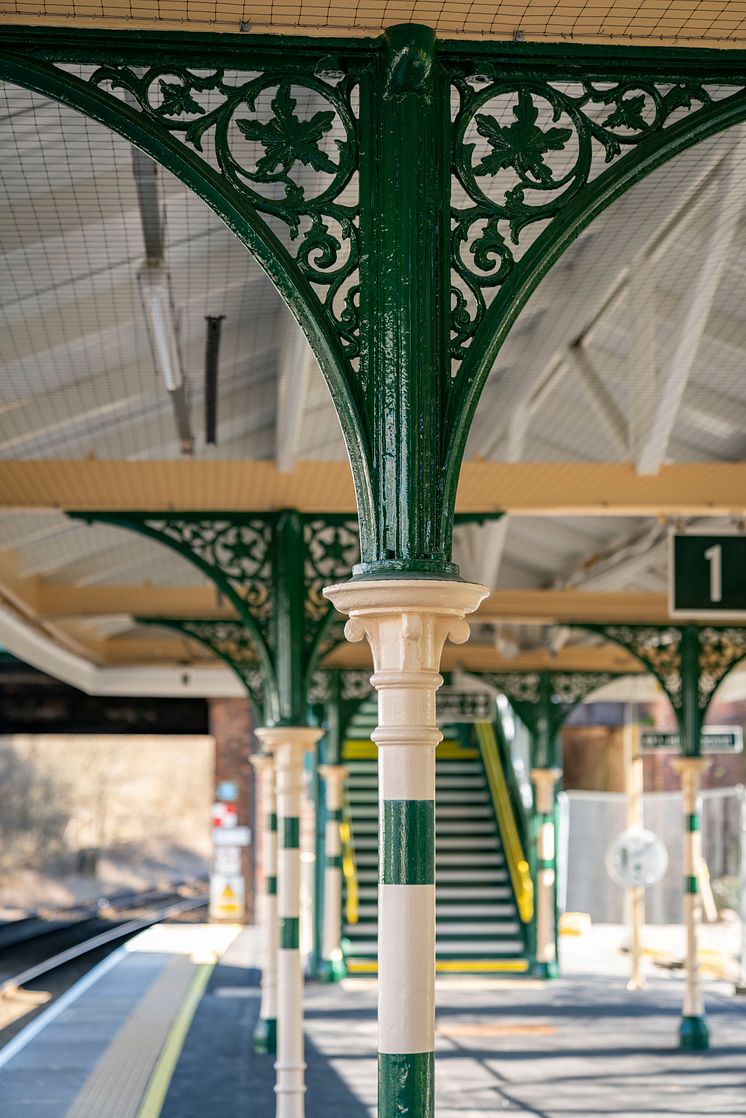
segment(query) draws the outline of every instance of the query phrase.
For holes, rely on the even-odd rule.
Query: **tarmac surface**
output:
[[[746,1115],[746,998],[734,998],[731,983],[705,982],[712,1047],[707,1053],[680,1053],[677,1038],[683,988],[680,972],[650,977],[646,991],[626,991],[627,959],[618,953],[619,929],[596,929],[562,946],[567,976],[548,984],[521,978],[446,977],[438,980],[437,1054],[436,1059],[437,1118],[468,1118],[511,1114],[538,1118],[687,1116]],[[272,1060],[251,1054],[249,1040],[258,1009],[257,972],[245,967],[256,944],[245,934],[229,948],[214,974],[193,1023],[166,1100],[162,1118],[204,1118],[204,1114],[243,1113],[255,1118],[270,1118],[274,1113]],[[356,977],[337,986],[307,985],[306,993],[307,1118],[371,1118],[375,1113],[376,1073],[375,981]],[[604,966],[616,974],[597,973]]]
[[[746,997],[734,997],[732,983],[708,979],[704,986],[713,1047],[706,1053],[683,1053],[676,1047],[683,983],[680,970],[657,970],[648,960],[649,988],[632,993],[625,989],[629,960],[619,952],[621,929],[594,928],[590,933],[563,941],[564,978],[548,983],[516,977],[444,976],[437,981],[437,1118],[470,1118],[508,1114],[540,1118],[746,1115]],[[275,1111],[273,1059],[253,1053],[251,1039],[259,1008],[259,938],[255,930],[195,925],[163,928],[136,938],[51,1008],[46,1024],[39,1017],[0,1053],[0,1113],[3,1118],[195,1118],[213,1118],[223,1114],[273,1118]],[[309,983],[306,988],[307,1118],[372,1118],[376,1109],[376,981],[356,976],[336,986]]]

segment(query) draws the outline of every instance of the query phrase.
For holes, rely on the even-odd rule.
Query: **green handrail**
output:
[[[486,722],[476,723],[476,734],[486,774],[497,821],[520,917],[524,924],[530,923],[534,913],[533,885],[528,861],[524,853],[507,785],[499,757],[493,724]]]

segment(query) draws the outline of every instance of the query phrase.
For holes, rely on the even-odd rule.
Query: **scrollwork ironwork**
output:
[[[304,567],[306,585],[305,612],[307,624],[307,632],[311,640],[316,626],[333,612],[322,592],[325,586],[350,577],[353,565],[359,560],[359,533],[357,520],[353,518],[342,520],[332,520],[322,517],[305,519],[303,531],[306,555]]]
[[[257,652],[252,638],[240,620],[156,618],[148,619],[148,623],[169,627],[201,643],[227,664],[239,678],[243,685],[258,717],[262,717],[265,707],[267,681],[257,659]]]
[[[263,637],[267,639],[272,606],[270,591],[270,578],[272,535],[269,521],[260,517],[250,518],[184,517],[145,517],[141,524],[151,536],[161,539],[192,561],[196,561],[218,584],[222,583],[234,598],[238,606],[247,610]]]
[[[161,64],[138,70],[123,64],[100,65],[87,79],[91,85],[122,98],[205,160],[280,236],[300,272],[314,290],[349,360],[359,355],[358,272],[359,256],[357,174],[358,129],[355,108],[357,76],[343,70],[322,73],[277,71],[237,72],[222,68],[200,72],[178,64]]]
[[[698,706],[703,713],[707,708],[721,682],[737,663],[746,657],[746,629],[735,627],[722,628],[704,627],[698,631],[699,652]]]
[[[489,301],[511,275],[527,247],[555,220],[559,221],[583,192],[607,167],[687,115],[743,87],[708,86],[697,80],[660,81],[652,78],[577,79],[560,83],[532,75],[498,76],[474,83],[462,65],[451,72],[452,86],[457,103],[453,128],[452,186],[452,356],[455,362],[462,360],[479,327]]]

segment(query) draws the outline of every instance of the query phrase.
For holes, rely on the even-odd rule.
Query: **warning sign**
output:
[[[235,828],[238,822],[237,815],[237,809],[235,804],[218,801],[213,804],[212,814],[214,827],[231,828]]]
[[[210,918],[215,919],[243,919],[245,906],[245,896],[244,881],[242,875],[232,874],[212,873],[210,881]]]

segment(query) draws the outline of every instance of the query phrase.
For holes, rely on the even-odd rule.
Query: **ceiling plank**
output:
[[[282,475],[271,461],[185,460],[112,461],[44,459],[0,462],[0,509],[137,510],[260,511],[291,507],[310,512],[355,512],[354,491],[347,462],[299,462],[291,473]],[[657,476],[638,476],[630,463],[548,462],[495,463],[472,460],[462,467],[457,504],[458,511],[474,513],[504,510],[515,516],[743,516],[746,512],[746,462],[707,462],[666,465]]]

